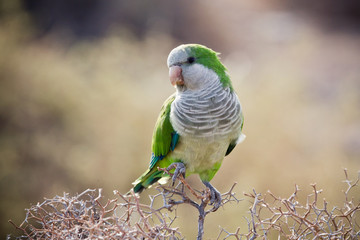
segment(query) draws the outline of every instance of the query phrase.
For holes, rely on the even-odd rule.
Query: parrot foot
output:
[[[213,205],[213,209],[211,211],[215,212],[221,205],[222,201],[222,198],[220,192],[208,182],[207,181],[203,181],[203,183],[206,187],[210,189],[210,205]]]
[[[165,169],[168,171],[169,171],[175,168],[175,171],[173,176],[172,177],[173,184],[174,184],[177,178],[181,175],[185,178],[186,167],[185,166],[182,162],[175,162],[170,165],[170,166]]]

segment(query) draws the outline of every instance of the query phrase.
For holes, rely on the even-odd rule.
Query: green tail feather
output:
[[[153,184],[160,180],[162,178],[166,176],[163,171],[160,171],[155,168],[151,169],[146,172],[136,180],[133,184],[135,185],[133,189],[135,193],[141,193],[142,191],[143,190],[149,187]]]

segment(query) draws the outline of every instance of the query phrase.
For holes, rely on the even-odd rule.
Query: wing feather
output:
[[[172,123],[171,125],[170,119],[171,105],[175,98],[175,94],[173,94],[165,101],[162,107],[154,129],[152,140],[152,155],[149,168],[151,169],[157,162],[161,160],[171,151],[173,151],[176,146],[179,136],[173,128]]]

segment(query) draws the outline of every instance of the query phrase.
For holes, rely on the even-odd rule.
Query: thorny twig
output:
[[[298,200],[298,196],[299,187],[295,184],[295,189],[289,198],[281,198],[268,191],[268,195],[262,196],[254,191],[250,193],[243,194],[252,200],[253,204],[250,208],[250,219],[246,219],[248,223],[248,232],[244,234],[237,229],[234,234],[222,229],[218,237],[219,240],[222,233],[226,233],[224,239],[231,237],[238,239],[253,239],[257,238],[266,239],[273,239],[277,235],[278,239],[282,238],[291,239],[360,239],[360,201],[359,197],[351,198],[351,192],[359,191],[360,171],[356,180],[349,180],[347,171],[345,168],[345,181],[347,188],[344,192],[344,206],[329,208],[328,202],[323,200],[323,206],[320,206],[319,197],[322,191],[317,189],[316,184],[312,184],[312,193],[308,195],[306,204],[302,205]],[[267,199],[269,196],[271,200]]]
[[[201,195],[197,194],[195,190],[185,181],[184,177],[180,175],[177,179],[182,183],[182,186],[178,185],[174,188],[175,187],[168,187],[160,185],[157,189],[158,189],[159,193],[157,196],[161,196],[164,202],[163,206],[159,209],[165,208],[171,210],[175,206],[182,204],[188,204],[194,207],[198,210],[198,232],[197,239],[200,240],[202,239],[204,232],[204,224],[205,218],[209,213],[214,212],[214,208],[206,209],[209,205],[210,199],[210,192],[208,188],[200,193]],[[223,206],[229,202],[239,202],[240,200],[236,198],[235,194],[233,191],[236,183],[234,183],[230,190],[222,195],[222,199],[221,206]],[[191,198],[191,197],[183,187],[184,185],[195,198],[195,200]],[[171,176],[174,175],[166,169],[159,169]]]
[[[185,203],[198,209],[198,239],[202,239],[204,219],[213,210],[209,205],[209,190],[199,191],[195,190],[180,177],[180,183],[176,187],[163,185],[157,186],[158,194],[150,197],[151,201],[149,205],[140,203],[139,196],[133,193],[124,195],[114,191],[117,198],[104,201],[101,189],[88,189],[81,193],[72,197],[66,193],[62,196],[57,196],[51,199],[47,199],[27,209],[25,220],[19,225],[9,221],[22,235],[15,239],[179,239],[184,238],[178,228],[173,226],[177,217],[177,206]],[[295,185],[295,191],[287,198],[280,198],[269,191],[263,195],[254,190],[250,193],[244,194],[251,202],[249,217],[245,218],[248,224],[248,228],[245,233],[241,233],[238,227],[234,233],[221,228],[217,239],[272,239],[276,236],[280,239],[360,239],[360,198],[355,194],[359,192],[360,172],[356,180],[351,181],[345,168],[345,176],[346,190],[344,190],[344,206],[330,207],[328,201],[319,201],[322,190],[318,190],[316,184],[312,184],[312,193],[308,195],[304,205],[298,199],[299,186]],[[227,193],[222,194],[222,206],[231,202],[237,203],[241,201],[234,195],[235,182]]]
[[[174,239],[183,238],[177,228],[173,228],[166,215],[158,213],[154,213],[150,207],[139,203],[139,197],[134,194],[127,195],[123,195],[116,191],[114,193],[119,197],[114,199],[103,202],[100,200],[103,198],[101,190],[89,189],[71,198],[67,193],[62,196],[57,196],[52,199],[45,199],[45,201],[37,204],[26,210],[27,212],[25,220],[18,226],[10,220],[9,222],[22,232],[22,235],[16,239],[139,239],[143,238],[150,239]]]
[[[18,226],[10,220],[9,222],[23,234],[16,239],[143,239],[179,239],[183,238],[178,228],[172,226],[177,216],[176,207],[181,204],[188,204],[198,209],[199,213],[199,235],[198,239],[202,239],[203,233],[203,226],[206,215],[213,211],[208,207],[210,198],[210,194],[208,190],[200,192],[193,189],[181,175],[178,179],[181,183],[174,187],[172,185],[166,186],[160,184],[157,188],[159,193],[150,197],[151,203],[147,205],[140,203],[139,196],[131,192],[125,195],[121,194],[117,191],[113,191],[117,198],[111,200],[103,201],[102,189],[97,190],[93,189],[88,189],[81,193],[73,197],[67,194],[49,199],[37,204],[26,210],[26,216],[24,221]],[[222,194],[222,206],[227,203],[232,202],[239,202],[233,191],[236,184],[234,184],[227,193]],[[159,202],[163,204],[159,208],[155,207]]]

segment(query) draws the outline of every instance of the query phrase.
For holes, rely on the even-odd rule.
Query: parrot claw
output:
[[[210,192],[210,205],[213,205],[213,209],[211,211],[215,212],[221,205],[222,201],[222,198],[220,192],[208,182],[207,181],[203,181],[204,185],[208,188],[209,188]]]
[[[185,166],[182,162],[174,162],[176,163],[172,163],[168,168],[167,166],[166,170],[169,171],[175,168],[175,171],[173,176],[172,177],[173,186],[177,178],[181,175],[185,178],[186,167]]]

